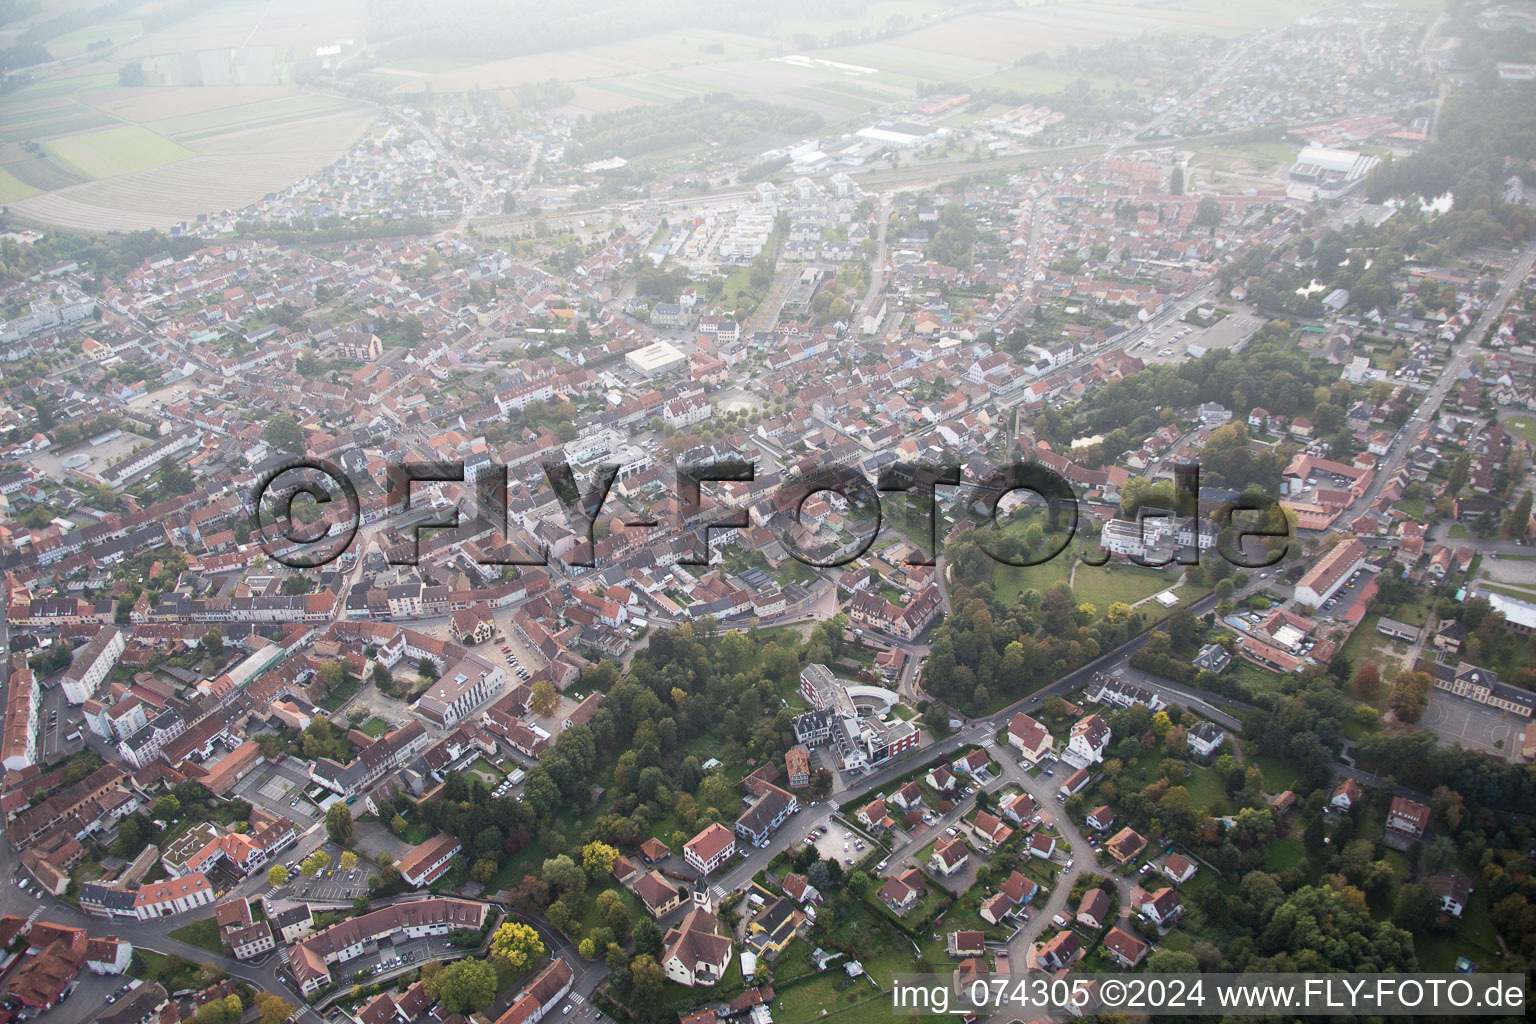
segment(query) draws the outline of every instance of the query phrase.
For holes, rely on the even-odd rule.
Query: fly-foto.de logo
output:
[[[677,466],[675,484],[676,512],[668,522],[640,517],[624,522],[626,528],[671,530],[686,541],[675,562],[692,567],[710,564],[711,534],[766,526],[787,554],[812,568],[844,567],[867,553],[880,531],[885,500],[901,501],[906,533],[923,548],[908,555],[906,564],[931,565],[939,544],[941,491],[955,514],[974,519],[976,546],[1000,563],[1021,567],[1041,565],[1067,552],[1080,530],[1080,500],[1068,479],[1038,462],[1013,462],[972,477],[962,466],[892,463],[873,481],[858,467],[833,463],[775,479],[769,487],[752,491],[758,523],[746,509],[708,500],[707,485],[757,484],[756,466],[747,459],[724,459]],[[1193,565],[1210,552],[1245,570],[1275,565],[1284,557],[1286,545],[1262,542],[1290,539],[1292,525],[1275,499],[1249,492],[1200,514],[1199,466],[1179,465],[1175,472],[1174,508],[1140,508],[1132,521],[1115,520],[1096,544],[1081,542],[1081,559],[1101,566],[1117,553],[1142,566]],[[406,543],[389,547],[390,565],[418,565],[423,533],[448,529],[487,539],[476,559],[482,565],[547,565],[553,557],[549,545],[531,532],[516,537],[511,532],[507,467],[482,461],[469,470],[463,462],[411,462],[390,466],[385,499],[370,505],[370,513],[405,520]],[[263,474],[245,502],[252,533],[268,556],[294,569],[314,569],[333,562],[349,550],[366,516],[355,486],[340,465],[316,457],[295,457]],[[567,461],[542,463],[542,481],[554,493],[575,543],[558,556],[571,567],[595,567],[596,527],[622,466],[611,462],[594,467],[584,489]],[[1053,529],[1043,545],[1027,552],[1006,543],[1000,527],[1012,503],[1038,509]],[[455,485],[468,492],[469,516],[457,502],[424,501],[428,485]],[[839,510],[840,530],[818,530],[824,508]]]

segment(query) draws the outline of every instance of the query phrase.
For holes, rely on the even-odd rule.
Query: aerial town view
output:
[[[0,0],[0,763],[0,1024],[874,1024],[891,1020],[1046,1021],[1443,1014],[1522,1021],[1536,922],[1536,10],[1533,0],[435,0]],[[1224,1002],[1259,977],[1425,979],[1454,1002]]]

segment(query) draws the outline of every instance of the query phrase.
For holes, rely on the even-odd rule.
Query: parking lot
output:
[[[343,871],[336,867],[329,868],[311,878],[305,878],[301,875],[287,887],[289,897],[308,901],[350,903],[358,896],[367,894],[369,869],[365,864],[349,871]]]
[[[385,976],[410,969],[429,959],[440,960],[464,956],[473,951],[454,949],[445,936],[435,936],[416,939],[406,939],[401,935],[401,940],[393,944],[386,940],[380,943],[376,951],[371,951],[345,964],[344,971],[348,977],[355,977],[359,972],[371,977],[375,975]]]
[[[303,794],[310,781],[305,768],[289,757],[278,763],[266,762],[256,768],[236,785],[234,792],[238,797],[302,824],[309,819],[316,808]]]
[[[1439,690],[1432,690],[1420,724],[1447,742],[1456,743],[1465,748],[1482,750],[1507,759],[1516,748],[1516,738],[1524,727],[1513,716]]]
[[[821,858],[835,860],[846,866],[859,861],[869,853],[871,848],[880,848],[872,839],[835,820],[826,823],[822,826],[827,832],[814,842]],[[845,832],[851,832],[851,838],[845,838]],[[863,849],[859,849],[858,843],[863,843]]]

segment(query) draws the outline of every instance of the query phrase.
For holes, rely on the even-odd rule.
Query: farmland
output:
[[[1144,33],[1208,31],[1217,35],[1235,35],[1282,25],[1324,5],[1318,0],[1292,4],[1269,0],[1234,5],[1205,0],[1090,5],[1081,1],[1047,5],[1034,2],[1010,9],[955,14],[956,6],[927,0],[885,0],[864,5],[857,16],[827,22],[786,19],[775,25],[773,39],[710,30],[663,33],[627,44],[600,44],[477,63],[419,57],[375,68],[373,75],[397,78],[396,92],[504,89],[555,77],[571,84],[576,94],[570,105],[576,111],[602,113],[641,103],[666,103],[688,96],[721,91],[805,107],[835,123],[912,96],[920,82],[965,82],[976,87],[1050,93],[1085,76],[1056,69],[1015,65],[1021,57],[1039,53],[1054,55]],[[1133,89],[1131,82],[1102,75],[1089,82],[1103,89]],[[826,49],[808,48],[840,39],[862,40]]]
[[[95,132],[67,136],[47,143],[46,148],[64,167],[86,179],[106,178],[143,170],[189,157],[191,151],[141,126],[123,126]]]

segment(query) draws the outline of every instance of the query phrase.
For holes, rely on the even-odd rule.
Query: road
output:
[[[1389,480],[1395,475],[1410,451],[1417,451],[1413,441],[1433,420],[1451,386],[1469,366],[1474,355],[1482,351],[1477,344],[1499,317],[1536,262],[1536,243],[1532,243],[1511,265],[1501,281],[1498,290],[1470,332],[1455,346],[1440,375],[1430,387],[1400,432],[1399,440],[1379,463],[1372,485],[1341,517],[1341,521],[1349,522],[1372,506]]]
[[[877,218],[878,225],[876,243],[876,252],[870,276],[869,286],[856,314],[860,320],[873,312],[877,305],[884,283],[884,272],[887,261],[887,237],[892,203],[890,193],[885,193],[880,196]]]

